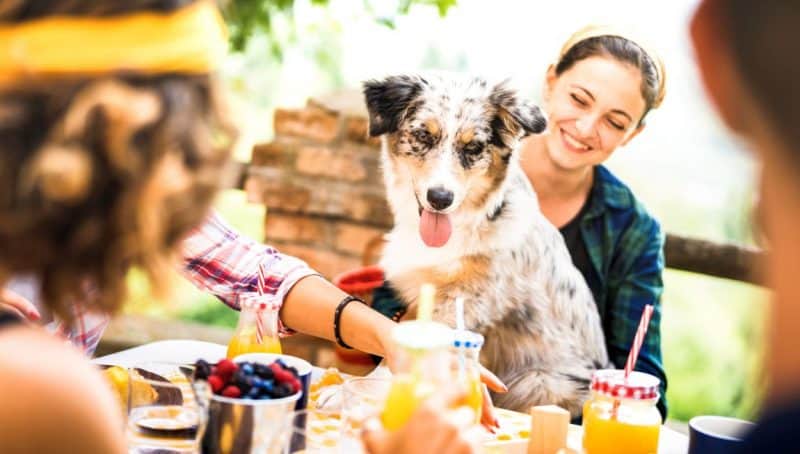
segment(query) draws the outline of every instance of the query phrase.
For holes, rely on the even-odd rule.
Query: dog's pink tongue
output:
[[[450,220],[448,215],[440,213],[433,212],[423,209],[420,219],[420,234],[423,241],[428,247],[441,247],[445,245],[450,238],[452,229]]]

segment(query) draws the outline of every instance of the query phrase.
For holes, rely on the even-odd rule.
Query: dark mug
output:
[[[691,419],[689,423],[689,447],[688,454],[726,454],[735,452],[742,440],[755,425],[751,422],[734,418],[718,416],[698,416]]]

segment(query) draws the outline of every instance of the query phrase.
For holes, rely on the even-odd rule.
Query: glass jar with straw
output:
[[[595,372],[591,384],[591,397],[585,404],[583,410],[583,446],[586,454],[644,454],[657,452],[661,421],[661,417],[656,407],[659,397],[659,379],[649,374],[632,371],[647,330],[654,306],[647,305],[643,314],[624,370],[600,370]]]
[[[278,335],[278,321],[279,306],[273,301],[269,301],[265,296],[254,293],[246,293],[239,296],[240,314],[236,329],[228,345],[227,357],[231,359],[246,353],[283,353]]]
[[[475,422],[479,423],[481,418],[483,399],[483,386],[480,379],[480,353],[484,340],[481,334],[466,329],[464,319],[464,301],[461,297],[455,299],[456,319],[456,329],[453,333],[453,341],[451,345],[451,369],[453,375],[466,392],[464,404],[475,412]]]
[[[431,321],[435,288],[431,285],[427,284],[422,286],[418,300],[417,320],[398,323],[391,334],[395,345],[395,371],[380,419],[386,429],[395,430],[404,426],[416,409],[428,398],[450,382],[451,374],[448,360],[450,356],[449,348],[453,341],[452,330],[445,325]]]
[[[240,315],[235,332],[228,344],[227,357],[231,359],[239,355],[247,353],[283,353],[278,334],[278,321],[280,306],[278,302],[268,298],[266,290],[266,273],[262,263],[258,268],[256,293],[252,292],[245,293],[238,295],[238,304],[240,308]]]

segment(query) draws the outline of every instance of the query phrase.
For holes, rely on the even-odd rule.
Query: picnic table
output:
[[[210,362],[215,362],[226,356],[227,346],[209,342],[190,340],[165,340],[146,344],[94,359],[95,363],[107,365],[116,365],[128,367],[145,362],[161,362],[185,364],[191,363],[200,358]],[[688,449],[688,437],[666,426],[662,426],[659,442],[659,454],[685,454]],[[581,452],[580,447],[582,432],[581,426],[572,425],[569,432],[568,443],[571,448]],[[323,370],[315,366],[312,372],[312,382],[322,375]]]

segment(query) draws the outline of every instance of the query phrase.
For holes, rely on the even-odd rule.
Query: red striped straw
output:
[[[262,317],[264,305],[261,302],[256,308],[256,340],[260,345],[263,341],[264,335],[264,329]],[[259,263],[258,270],[258,282],[257,289],[260,296],[264,296],[266,289],[266,281],[265,272],[263,268],[263,263]]]
[[[646,305],[642,314],[639,325],[637,329],[635,337],[625,365],[624,371],[625,379],[627,380],[638,358],[639,352],[643,343],[654,308],[654,305]]]

